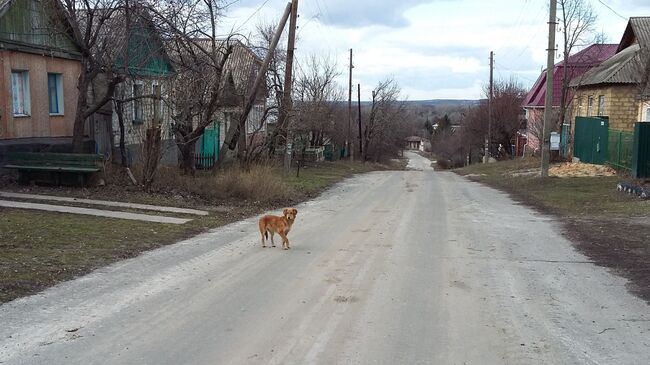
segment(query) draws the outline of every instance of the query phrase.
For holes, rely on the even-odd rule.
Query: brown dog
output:
[[[283,216],[279,216],[267,215],[262,217],[259,221],[259,227],[262,238],[262,248],[266,247],[266,239],[268,239],[268,234],[270,231],[271,237],[272,247],[275,247],[274,239],[274,234],[278,233],[281,237],[283,241],[283,249],[287,250],[290,248],[287,236],[295,220],[297,213],[297,209],[293,208],[285,208],[283,211]]]

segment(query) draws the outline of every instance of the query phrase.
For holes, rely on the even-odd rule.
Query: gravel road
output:
[[[344,181],[317,199],[298,206],[298,219],[290,236],[292,250],[261,249],[255,217],[113,265],[35,295],[0,306],[0,364],[531,364],[646,364],[650,362],[650,306],[627,292],[625,280],[594,264],[573,249],[552,219],[515,203],[504,194],[449,173],[430,170],[428,160],[410,153],[411,166],[422,170],[369,173]]]

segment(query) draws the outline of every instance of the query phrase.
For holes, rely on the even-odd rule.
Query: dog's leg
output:
[[[260,220],[259,225],[258,224],[259,228],[261,234],[262,248],[266,248],[266,237],[267,233],[266,232],[266,228],[262,220]]]
[[[271,237],[272,247],[276,247],[275,243],[274,242],[274,235],[275,233],[271,231]]]
[[[279,232],[279,233],[283,240],[283,249],[286,250],[290,249],[289,245],[289,241],[285,233],[283,232]]]

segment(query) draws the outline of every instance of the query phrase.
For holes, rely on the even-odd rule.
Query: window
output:
[[[605,97],[604,95],[600,95],[598,98],[598,116],[604,116],[605,114]]]
[[[133,97],[135,98],[133,102],[133,123],[138,123],[138,124],[143,122],[143,101],[141,97],[143,96],[143,84],[139,83],[135,83],[133,86]]]
[[[645,102],[643,105],[643,121],[646,122],[650,122],[650,102]]]
[[[13,116],[30,116],[30,100],[29,77],[28,71],[12,71],[11,75],[12,89]]]
[[[583,111],[584,113],[583,106],[583,97],[578,97],[577,115],[578,116],[583,116]]]
[[[587,116],[592,116],[593,110],[593,96],[589,96],[588,99],[587,112]]]
[[[63,115],[63,93],[62,74],[48,73],[48,87],[49,109],[49,115]]]

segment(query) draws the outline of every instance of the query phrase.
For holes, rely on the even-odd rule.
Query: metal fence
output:
[[[216,157],[215,154],[200,153],[196,153],[195,156],[195,167],[198,169],[210,169],[214,167],[216,161]]]
[[[633,146],[634,140],[634,135],[633,133],[610,129],[608,134],[608,150],[607,163],[612,166],[618,169],[631,169],[632,167]]]

